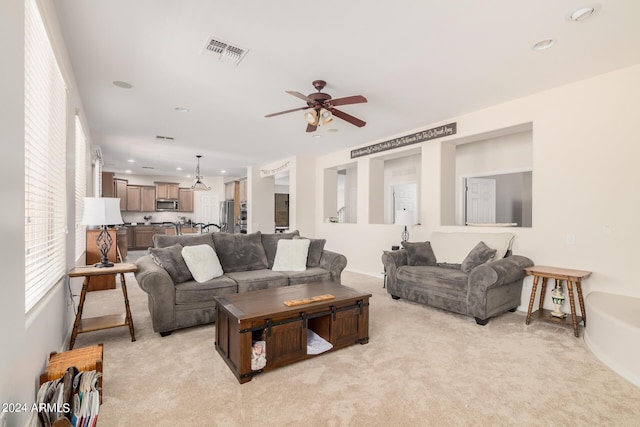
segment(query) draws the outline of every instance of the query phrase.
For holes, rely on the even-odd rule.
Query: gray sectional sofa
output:
[[[394,251],[385,251],[381,257],[385,269],[387,290],[393,299],[403,299],[474,317],[478,324],[485,325],[490,318],[507,311],[515,311],[520,304],[523,280],[525,276],[524,268],[534,265],[529,258],[517,255],[511,255],[511,248],[515,235],[511,233],[455,233],[433,232],[429,241],[425,242],[405,243],[403,249]]]
[[[310,239],[306,270],[302,271],[272,271],[278,240],[299,237],[299,231],[289,233],[263,234],[259,232],[248,234],[214,233],[198,235],[153,235],[154,248],[149,248],[150,254],[139,258],[136,263],[138,268],[135,276],[139,285],[148,295],[148,303],[154,331],[166,336],[177,329],[214,322],[215,310],[215,297],[220,295],[322,281],[339,282],[347,261],[344,255],[324,250],[324,239]],[[194,280],[180,255],[182,246],[210,244],[214,249],[224,272],[222,276],[200,283]]]

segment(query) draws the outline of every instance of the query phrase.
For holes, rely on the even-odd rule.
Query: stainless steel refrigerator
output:
[[[220,202],[219,223],[220,227],[221,227],[220,231],[223,232],[234,233],[235,231],[234,200],[227,200]]]

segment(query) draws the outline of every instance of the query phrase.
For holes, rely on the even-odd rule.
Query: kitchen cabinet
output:
[[[134,235],[136,226],[128,226],[127,228],[126,226],[127,234],[127,248],[130,249],[134,249],[135,247],[135,237]]]
[[[184,188],[179,188],[179,212],[194,212],[194,198],[192,189]]]
[[[127,211],[144,212],[151,212],[155,211],[155,187],[149,186],[133,186],[129,185],[127,188]]]
[[[156,190],[154,186],[142,186],[141,201],[142,209],[141,207],[142,212],[154,212],[155,208]]]
[[[121,227],[116,230],[116,237],[118,250],[120,250],[121,262],[125,262],[128,252],[128,231],[127,227]]]
[[[237,200],[236,197],[236,187],[237,181],[233,181],[225,183],[225,200]]]
[[[179,184],[177,183],[159,182],[155,182],[156,199],[179,199]]]
[[[247,202],[247,180],[245,179],[239,181],[239,200],[242,204],[242,202]]]
[[[141,190],[142,190],[140,186],[133,186],[129,185],[127,187],[126,210],[130,211],[141,212]]]
[[[117,178],[113,178],[115,192],[113,196],[120,199],[120,211],[127,211],[127,190],[128,182],[129,181]]]
[[[134,236],[135,248],[140,249],[145,249],[153,246],[153,234],[165,234],[165,228],[161,226],[136,226],[135,229]]]
[[[102,172],[101,179],[102,183],[101,188],[101,196],[111,198],[115,197],[114,174],[113,172]]]

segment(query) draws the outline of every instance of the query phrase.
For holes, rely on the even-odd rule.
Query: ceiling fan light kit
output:
[[[296,91],[285,91],[288,93],[307,102],[307,106],[265,115],[266,118],[297,111],[307,110],[304,115],[305,119],[308,123],[306,132],[314,132],[320,124],[326,125],[332,121],[334,116],[339,118],[358,127],[363,127],[367,123],[334,107],[338,106],[361,103],[366,103],[367,99],[361,95],[357,95],[334,99],[328,94],[322,92],[327,83],[322,80],[315,80],[312,83],[317,92],[306,96]]]

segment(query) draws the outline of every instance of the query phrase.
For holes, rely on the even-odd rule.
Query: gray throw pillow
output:
[[[308,252],[307,263],[307,267],[318,267],[320,264],[320,259],[322,255],[326,241],[326,239],[310,239],[310,244]]]
[[[280,239],[291,239],[299,236],[299,232],[300,231],[296,230],[288,233],[282,233],[262,234],[261,237],[262,243],[267,260],[267,268],[272,269],[277,250],[277,244]]]
[[[249,234],[236,234],[221,232],[212,233],[215,250],[221,263],[224,272],[233,272],[259,270],[268,268],[267,258],[263,246],[261,238],[261,232],[257,232]]]
[[[402,247],[406,250],[407,256],[407,264],[410,266],[436,266],[436,258],[433,252],[430,242],[402,242]]]
[[[461,265],[461,270],[465,273],[470,273],[474,268],[487,262],[491,260],[495,255],[497,251],[488,247],[482,240],[473,248],[463,261]]]
[[[181,283],[194,279],[182,255],[182,245],[178,243],[162,248],[149,248],[148,251],[155,263],[165,269],[169,274],[175,284]]]

